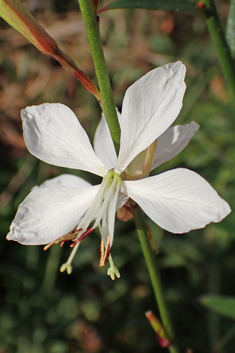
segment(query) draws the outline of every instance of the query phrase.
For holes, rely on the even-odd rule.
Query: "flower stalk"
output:
[[[204,5],[202,8],[204,12],[206,17],[206,21],[213,43],[217,51],[223,71],[229,87],[233,100],[235,97],[235,67],[233,58],[228,44],[225,35],[218,13],[215,4],[213,0],[201,0]]]
[[[100,104],[103,111],[108,124],[109,129],[114,143],[116,152],[118,152],[120,143],[120,128],[118,120],[109,77],[104,56],[100,35],[99,26],[99,19],[95,14],[93,5],[90,0],[79,0],[80,8],[84,23],[93,60],[100,91],[101,96],[101,100]]]
[[[37,48],[44,54],[52,57],[56,60],[67,70],[74,74],[80,82],[84,85],[86,89],[96,97],[99,102],[100,100],[100,93],[95,85],[76,65],[71,58],[61,51],[56,42],[41,26],[36,20],[21,3],[17,0],[0,0],[0,16],[14,28],[18,31],[27,39]]]
[[[178,349],[175,344],[175,337],[171,320],[168,310],[163,291],[160,275],[157,264],[155,256],[152,249],[146,229],[146,228],[140,208],[132,203],[132,211],[135,221],[138,235],[146,263],[153,288],[156,300],[159,310],[163,326],[167,337],[172,344],[168,347],[170,353],[179,353]]]

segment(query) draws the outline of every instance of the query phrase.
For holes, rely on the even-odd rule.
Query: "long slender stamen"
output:
[[[89,208],[85,211],[84,215],[73,230],[57,239],[45,247],[46,249],[53,244],[63,243],[71,240],[74,242],[70,245],[73,249],[66,263],[61,266],[60,271],[64,273],[65,269],[69,275],[72,271],[72,266],[71,264],[81,241],[98,226],[101,233],[101,247],[100,266],[104,266],[110,254],[110,250],[113,240],[116,207],[122,180],[121,181],[120,175],[112,170],[110,170],[104,177],[97,193]],[[111,267],[108,271],[111,278],[120,277],[120,275],[117,269],[114,265],[111,257],[110,263]],[[94,224],[90,226],[90,225],[94,220]]]
[[[115,178],[114,178],[112,183],[108,190],[107,195],[106,193],[105,198],[103,202],[100,211],[99,209],[99,213],[95,222],[94,227],[97,227],[104,215],[107,211],[107,207],[110,201],[111,197],[113,194],[116,187],[116,185]]]
[[[119,174],[114,174],[113,180],[107,193],[105,196],[105,199],[99,212],[99,215],[96,220],[94,227],[99,226],[100,231],[102,239],[100,249],[101,254],[100,255],[100,266],[104,266],[109,255],[111,246],[113,241],[115,218],[116,209],[117,201],[121,184],[121,180]]]
[[[114,230],[115,222],[115,218],[117,203],[119,193],[121,185],[121,181],[120,177],[117,181],[117,184],[114,196],[110,203],[108,210],[108,217],[109,221],[108,225],[109,229],[108,228],[111,239],[110,242],[111,242],[111,246],[112,246]]]
[[[101,184],[98,192],[93,201],[91,206],[87,211],[82,221],[79,225],[81,228],[86,229],[97,214],[97,212],[98,212],[105,194],[106,194],[107,190],[108,189],[110,184],[108,182],[113,172],[111,171],[109,171],[105,176]]]
[[[76,238],[77,234],[81,232],[82,229],[77,229],[76,231],[77,226],[74,228],[68,233],[58,238],[45,246],[44,249],[45,251],[49,249],[48,248],[55,244],[57,244],[61,243],[61,245],[62,247],[65,242],[73,239]]]

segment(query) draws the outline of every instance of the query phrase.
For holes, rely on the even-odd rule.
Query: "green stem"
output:
[[[225,346],[228,342],[229,343],[230,340],[234,339],[235,335],[235,326],[231,326],[233,327],[227,331],[224,335],[224,336],[217,344],[214,350],[215,353],[220,352],[222,352],[222,348],[223,350]]]
[[[215,4],[213,0],[201,0],[205,6],[204,10],[206,18],[207,25],[213,42],[218,54],[223,71],[231,92],[233,99],[235,98],[235,68],[233,59],[231,53],[230,49],[226,40],[225,34],[218,14]]]
[[[156,258],[151,247],[145,224],[142,213],[139,207],[135,206],[136,207],[132,207],[132,212],[134,216],[135,221],[138,235],[141,245],[144,256],[147,266],[150,278],[153,288],[155,296],[158,306],[160,314],[164,329],[169,339],[172,344],[169,348],[170,353],[179,353],[178,349],[175,344],[175,337],[171,321],[164,296],[163,291],[160,275],[157,264]]]
[[[109,127],[110,131],[115,147],[115,148],[118,153],[120,142],[120,128],[118,120],[115,106],[110,82],[105,60],[100,36],[98,17],[95,15],[93,7],[90,0],[78,0],[84,23],[87,35],[92,57],[94,63],[95,69],[100,91],[101,97],[100,105],[103,111]]]
[[[228,15],[226,33],[226,38],[231,51],[233,57],[235,57],[235,20],[234,22],[235,14],[235,0],[230,0],[230,7]]]
[[[209,272],[208,289],[209,295],[218,295],[219,293],[220,279],[220,263],[217,258],[212,258],[211,261],[209,265]],[[215,348],[220,339],[220,318],[218,314],[210,310],[208,312],[208,321],[209,337],[211,349],[213,353]]]
[[[46,295],[51,295],[56,281],[56,277],[58,273],[59,264],[60,260],[61,248],[60,246],[52,246],[50,250],[50,254],[47,261],[44,279],[42,287],[44,292],[48,294]]]

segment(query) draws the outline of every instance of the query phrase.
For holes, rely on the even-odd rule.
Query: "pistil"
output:
[[[111,254],[110,253],[108,260],[109,258],[110,267],[107,272],[107,275],[111,277],[112,280],[115,280],[116,276],[118,278],[120,278],[120,274],[116,266],[115,266],[113,261],[112,258]]]

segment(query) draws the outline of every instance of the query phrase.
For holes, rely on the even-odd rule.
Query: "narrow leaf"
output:
[[[190,11],[198,9],[197,5],[197,1],[189,0],[116,0],[109,4],[99,10],[100,13],[111,9],[128,8],[139,8],[152,10],[175,11]]]
[[[232,319],[235,319],[235,297],[209,296],[205,296],[200,299],[200,301],[203,305],[217,313]]]

